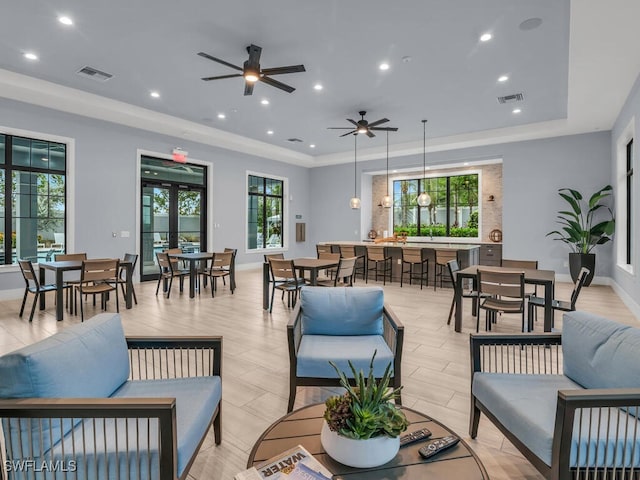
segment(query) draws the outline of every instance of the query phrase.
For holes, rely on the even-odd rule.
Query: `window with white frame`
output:
[[[635,196],[633,179],[634,175],[635,153],[634,143],[635,121],[633,117],[617,139],[616,148],[616,234],[614,239],[616,246],[616,263],[618,267],[630,273],[634,273],[634,258],[638,255],[634,248],[635,236],[634,229],[638,227],[634,223],[634,206]]]

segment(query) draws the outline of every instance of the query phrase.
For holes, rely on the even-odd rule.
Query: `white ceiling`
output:
[[[422,152],[422,118],[428,119],[428,150],[434,150],[610,129],[640,70],[639,35],[640,2],[636,0],[492,0],[305,1],[295,0],[236,0],[232,2],[205,0],[158,0],[152,1],[22,0],[3,7],[0,17],[0,96],[56,108],[252,154],[308,166],[323,165],[352,160],[353,139],[327,127],[348,126],[346,118],[359,119],[358,110],[366,110],[369,122],[386,116],[399,132],[390,134],[391,157]],[[239,66],[247,57],[245,49],[251,42],[262,47],[262,68],[303,63],[308,71],[275,77],[297,89],[291,95],[259,82],[252,96],[243,96],[243,82],[240,77],[204,83],[200,77],[236,73],[227,67],[196,56],[200,50]],[[359,159],[379,158],[385,151],[385,132],[372,139],[359,137]],[[77,76],[75,72],[87,65],[115,75],[104,83]],[[521,114],[512,114],[513,105],[499,105],[496,96],[522,92]],[[542,18],[542,26],[524,31],[519,24],[530,18]],[[69,28],[56,21],[62,13],[76,22]],[[29,62],[21,55],[32,50],[41,58]],[[494,39],[482,44],[478,36],[491,31]],[[377,67],[384,60],[392,67],[383,73]],[[500,84],[496,78],[506,73],[510,79]],[[160,91],[160,99],[150,98],[150,90]],[[319,93],[312,88],[319,81],[325,87]],[[291,137],[301,138],[303,143],[286,142]],[[267,107],[259,102],[265,97],[271,102]]]

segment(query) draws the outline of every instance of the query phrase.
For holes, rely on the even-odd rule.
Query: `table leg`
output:
[[[125,268],[126,283],[125,292],[125,300],[126,308],[131,310],[132,306],[132,298],[133,284],[132,286],[133,280],[133,270],[132,265],[126,265]]]
[[[46,299],[45,301],[46,294],[42,294],[38,296],[40,297],[39,301],[39,309],[43,311],[46,307]],[[39,279],[40,285],[44,285],[45,283],[45,270],[44,268],[40,266],[39,269]]]
[[[458,275],[456,279],[457,286],[456,286],[454,294],[455,304],[455,313],[454,330],[457,332],[461,332],[462,318],[462,298],[461,294],[463,286],[462,281],[463,279],[461,275]]]
[[[195,295],[196,272],[196,261],[193,259],[189,259],[190,282],[189,291],[189,297],[194,299]]]
[[[545,293],[544,320],[544,332],[551,332],[552,328],[553,318],[553,314],[552,301],[554,293],[554,286],[553,282],[549,282],[544,284]]]
[[[314,286],[318,285],[317,284],[318,268],[311,268],[310,271],[310,285]]]
[[[270,282],[269,263],[263,263],[263,309],[268,311],[269,307],[269,302],[270,300],[269,295],[270,291],[269,286]]]
[[[56,295],[56,317],[57,321],[62,321],[64,313],[63,310],[64,299],[63,292],[63,270],[56,270],[56,288],[57,286]]]

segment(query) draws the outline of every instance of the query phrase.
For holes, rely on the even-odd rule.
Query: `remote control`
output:
[[[426,428],[421,429],[408,434],[402,435],[400,438],[400,447],[404,447],[411,444],[424,440],[431,436],[431,431]]]
[[[453,436],[447,436],[442,438],[429,441],[426,445],[419,449],[419,453],[423,458],[427,459],[435,455],[441,451],[449,448],[457,444],[461,440],[457,437]]]

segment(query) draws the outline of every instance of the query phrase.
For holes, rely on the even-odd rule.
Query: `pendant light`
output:
[[[426,126],[427,120],[422,120],[423,126],[423,173],[422,192],[417,198],[417,202],[420,207],[428,207],[431,203],[431,198],[427,192],[426,194]]]
[[[389,133],[387,130],[386,158],[386,194],[381,201],[381,205],[385,208],[390,208],[392,205],[392,198],[389,194]]]
[[[361,204],[361,200],[357,196],[357,132],[354,135],[354,196],[350,200],[350,205],[352,209],[360,209]]]

